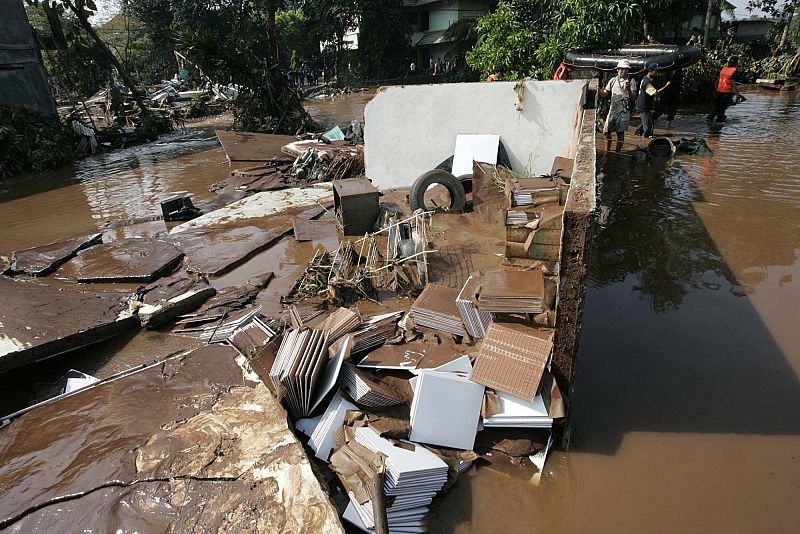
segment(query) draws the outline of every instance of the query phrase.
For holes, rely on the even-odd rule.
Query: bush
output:
[[[173,131],[174,125],[171,118],[163,114],[155,112],[148,113],[137,128],[137,133],[138,133],[150,139],[156,139],[159,135]]]
[[[6,178],[21,173],[38,173],[73,161],[88,154],[88,145],[81,136],[55,118],[43,115],[21,108],[0,107],[0,177]]]

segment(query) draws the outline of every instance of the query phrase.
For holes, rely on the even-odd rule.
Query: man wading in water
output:
[[[628,60],[620,60],[617,65],[617,76],[608,81],[600,96],[606,98],[610,93],[611,97],[610,107],[604,128],[604,133],[607,140],[606,150],[611,151],[611,134],[615,131],[617,137],[616,152],[620,152],[624,141],[624,136],[630,122],[631,104],[635,97],[636,91],[636,83],[634,79],[628,77],[630,66]]]
[[[711,113],[707,117],[707,121],[724,122],[726,119],[725,112],[730,105],[733,104],[733,98],[735,94],[737,99],[741,99],[736,87],[736,81],[738,66],[738,57],[734,56],[729,59],[727,66],[721,69],[715,93],[714,103],[714,107]]]

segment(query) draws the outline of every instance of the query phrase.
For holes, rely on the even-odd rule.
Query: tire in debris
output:
[[[417,179],[413,185],[409,195],[409,202],[412,210],[422,209],[429,210],[425,205],[425,194],[430,186],[438,184],[444,186],[449,192],[451,199],[451,205],[447,208],[435,208],[436,212],[451,211],[463,211],[466,206],[466,194],[461,182],[453,174],[442,169],[434,169],[423,174]]]
[[[462,185],[462,186],[467,194],[472,193],[473,181],[473,173],[468,173],[470,174],[465,174],[458,177],[458,179]]]

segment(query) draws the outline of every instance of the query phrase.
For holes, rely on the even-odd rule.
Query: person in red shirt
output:
[[[711,121],[722,122],[726,120],[725,111],[733,102],[734,95],[738,96],[736,82],[738,67],[738,57],[734,56],[729,59],[727,66],[721,69],[714,96],[714,107],[711,113],[707,116],[707,120]]]
[[[491,82],[498,81],[502,80],[503,74],[503,68],[499,66],[496,66],[493,72],[488,75],[485,82]]]

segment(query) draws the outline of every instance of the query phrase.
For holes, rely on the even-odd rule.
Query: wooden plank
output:
[[[282,152],[283,146],[298,140],[293,136],[265,134],[216,130],[215,133],[227,156],[229,163],[240,162],[293,162],[295,158]]]

